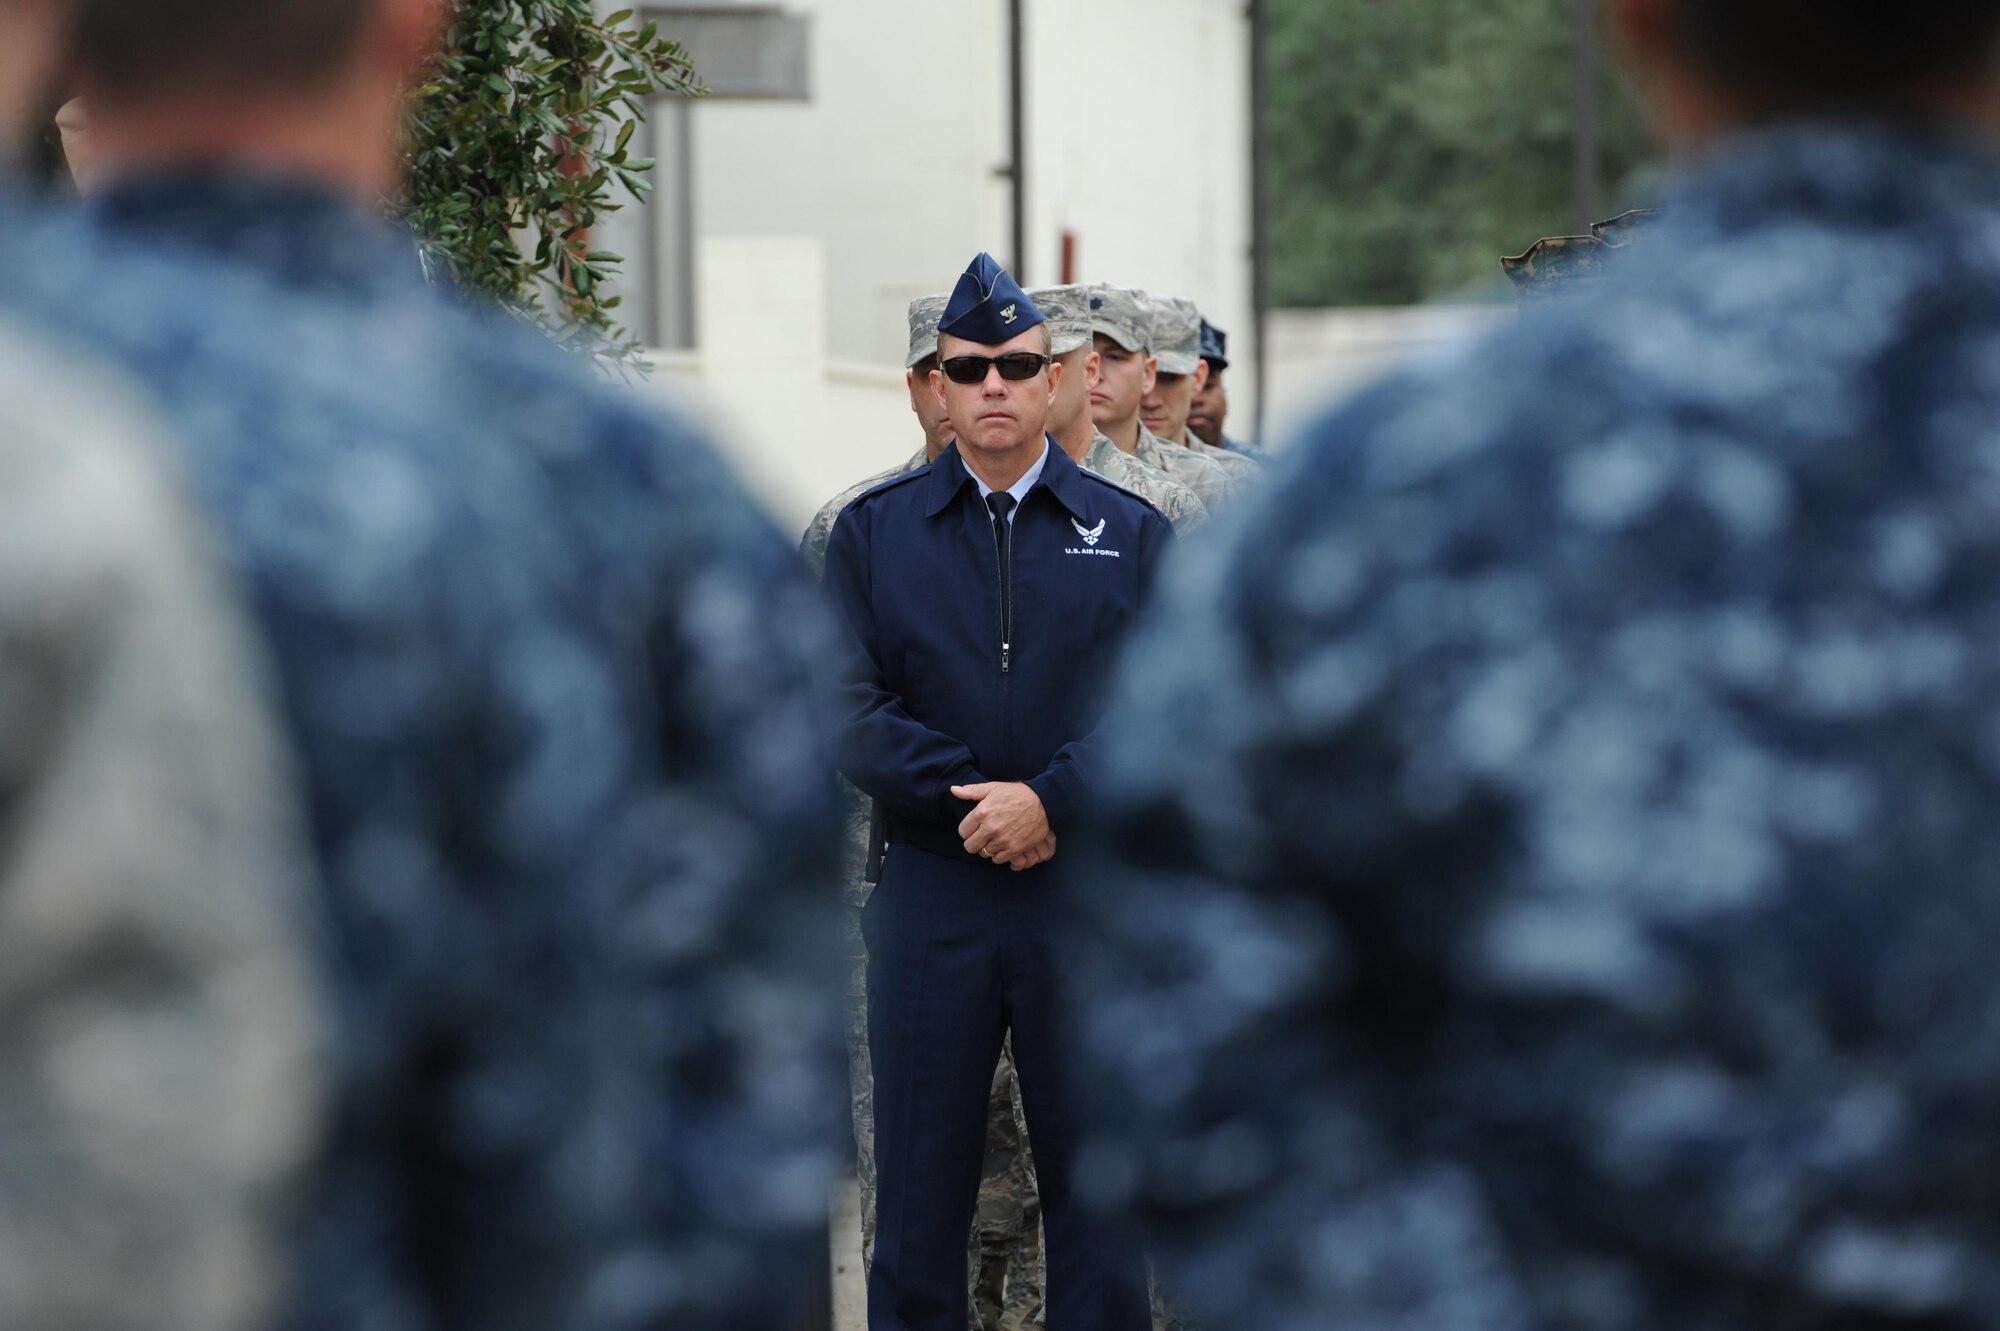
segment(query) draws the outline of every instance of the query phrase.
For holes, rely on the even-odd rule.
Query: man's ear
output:
[[[948,413],[948,401],[946,397],[944,386],[945,381],[942,372],[938,370],[931,370],[928,376],[933,394],[940,409]]]
[[[1086,387],[1091,388],[1097,387],[1102,377],[1102,355],[1093,349],[1089,354],[1085,363]]]
[[[1145,365],[1142,393],[1149,394],[1156,390],[1158,381],[1158,356],[1148,356]]]
[[[1049,405],[1053,407],[1064,371],[1064,367],[1060,361],[1051,360],[1048,370],[1049,382],[1049,390],[1048,395]]]
[[[1194,392],[1198,394],[1205,390],[1210,380],[1211,368],[1208,362],[1204,360],[1198,362],[1194,373]]]

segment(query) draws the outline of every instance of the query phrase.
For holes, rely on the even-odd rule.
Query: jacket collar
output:
[[[423,280],[418,245],[405,226],[373,216],[322,185],[244,168],[192,166],[177,170],[162,169],[117,180],[83,206],[85,212],[100,228],[153,246],[191,250],[249,265],[286,282],[326,290],[369,293],[404,289]]]
[[[1667,223],[1685,219],[1736,229],[1782,225],[1803,216],[1818,225],[1833,224],[1875,229],[1909,219],[1974,208],[1991,210],[2000,194],[1995,172],[2000,163],[1989,147],[1967,135],[1884,121],[1800,121],[1743,133],[1720,143],[1699,163],[1671,180],[1662,206]]]
[[[1075,518],[1086,516],[1082,507],[1085,487],[1081,470],[1056,441],[1051,436],[1047,439],[1048,453],[1040,481],[1031,493],[1046,490]],[[955,442],[931,465],[926,516],[935,517],[951,505],[965,488],[974,485]]]

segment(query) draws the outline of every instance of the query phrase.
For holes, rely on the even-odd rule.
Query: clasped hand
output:
[[[951,788],[953,797],[979,805],[957,828],[967,851],[1019,872],[1039,866],[1055,857],[1057,843],[1039,796],[1029,786],[1019,783],[993,783]]]

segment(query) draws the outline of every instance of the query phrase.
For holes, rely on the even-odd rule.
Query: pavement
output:
[[[862,1253],[861,1224],[858,1183],[851,1179],[842,1184],[835,1195],[832,1223],[833,1331],[866,1331],[866,1279]]]

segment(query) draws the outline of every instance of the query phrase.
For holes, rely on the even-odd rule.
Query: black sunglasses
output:
[[[969,386],[983,383],[990,369],[997,367],[1004,381],[1023,382],[1033,379],[1051,363],[1051,357],[1034,353],[1018,352],[995,357],[973,356],[960,356],[943,361],[940,368],[953,383]]]

